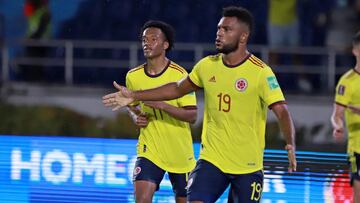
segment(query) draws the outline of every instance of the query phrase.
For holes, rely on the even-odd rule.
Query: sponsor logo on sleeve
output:
[[[345,91],[345,86],[343,85],[339,85],[338,89],[338,93],[337,91],[338,95],[344,95]]]
[[[272,90],[279,88],[279,85],[277,80],[275,76],[269,76],[271,77],[267,77],[267,81],[271,91]]]

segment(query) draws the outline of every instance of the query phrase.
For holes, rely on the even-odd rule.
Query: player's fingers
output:
[[[140,113],[139,115],[138,113],[138,118],[144,120],[146,120],[146,114]]]
[[[147,121],[141,120],[138,119],[136,122],[138,125],[147,124]]]
[[[111,107],[116,106],[112,103],[107,103],[103,105],[106,107]]]
[[[137,121],[136,124],[137,126],[142,127],[146,127],[148,123],[147,122]]]
[[[116,95],[116,93],[110,93],[112,94],[108,94],[102,97],[103,101],[104,100],[111,98],[114,98]]]
[[[117,90],[121,91],[122,90],[122,86],[120,86],[120,85],[115,82],[117,81],[113,81],[113,85]]]
[[[147,123],[148,121],[146,117],[139,117],[138,115],[137,121],[140,122]]]
[[[103,101],[103,104],[106,106],[110,106],[114,104],[114,102],[110,99]]]
[[[289,163],[288,172],[292,172],[296,171],[297,164],[296,162],[296,158],[295,154],[293,150],[288,150],[288,155]]]
[[[115,103],[116,105],[116,99],[114,98],[107,98],[109,99],[104,99],[103,102],[105,104],[114,104]]]
[[[112,102],[114,98],[112,97],[108,97],[110,98],[103,99],[102,101],[104,104],[107,103],[112,103]]]
[[[295,172],[297,168],[297,164],[295,160],[292,160],[290,167],[289,166],[290,171],[288,172]]]
[[[293,163],[290,163],[288,168],[288,172],[291,172],[289,173],[296,171],[296,168]]]

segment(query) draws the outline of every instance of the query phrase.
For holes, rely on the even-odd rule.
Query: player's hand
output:
[[[134,123],[138,127],[142,128],[147,126],[148,124],[148,114],[145,112],[141,112],[141,108],[139,108],[139,106],[134,107],[130,106],[127,107],[127,108],[129,115],[132,119]]]
[[[285,146],[285,150],[286,149],[288,153],[288,157],[289,163],[288,172],[293,173],[291,172],[295,172],[297,168],[297,164],[295,152],[295,148],[291,145],[289,144]]]
[[[358,106],[348,105],[348,108],[354,113],[360,115],[360,107]]]
[[[137,115],[135,120],[134,120],[136,125],[141,128],[143,128],[147,126],[148,124],[148,117],[147,119],[148,115],[144,112],[140,113],[139,115]]]
[[[145,106],[151,107],[151,108],[163,110],[165,107],[166,103],[162,101],[145,101],[143,102]]]
[[[134,100],[131,96],[131,91],[124,87],[119,85],[114,81],[113,84],[116,89],[120,91],[103,96],[102,100],[103,104],[107,107],[111,107],[113,111],[115,111],[133,102]]]
[[[339,127],[335,126],[333,130],[333,136],[336,142],[342,142],[344,139],[344,129],[343,127]]]

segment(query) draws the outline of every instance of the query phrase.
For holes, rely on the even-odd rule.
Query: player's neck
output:
[[[227,54],[223,54],[223,59],[224,63],[228,64],[229,65],[235,65],[241,63],[247,56],[248,58],[249,53],[246,47],[240,47],[235,51]]]
[[[166,68],[169,61],[170,60],[165,57],[156,57],[158,58],[147,59],[147,72],[150,74],[155,75],[160,73]]]
[[[355,67],[354,68],[356,72],[360,73],[360,63],[357,63]]]

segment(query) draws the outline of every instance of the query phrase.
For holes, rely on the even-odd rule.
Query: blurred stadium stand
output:
[[[194,1],[190,0],[176,1],[120,0],[122,1],[110,0],[105,1],[87,0],[68,1],[54,0],[50,1],[53,28],[53,40],[39,42],[19,40],[23,35],[24,25],[22,13],[22,0],[0,1],[0,14],[5,15],[5,45],[2,49],[2,76],[3,82],[14,82],[23,81],[25,77],[19,71],[19,65],[45,65],[44,79],[39,82],[59,84],[110,87],[113,80],[117,80],[122,83],[127,70],[143,62],[142,53],[138,41],[139,31],[143,23],[150,19],[161,19],[173,25],[177,32],[175,49],[168,57],[191,70],[194,63],[202,57],[215,52],[213,44],[216,31],[216,25],[221,14],[221,8],[228,5],[242,5],[254,13],[256,24],[250,43],[256,45],[250,47],[250,51],[267,62],[269,61],[269,49],[267,45],[267,1],[259,0],[249,1],[243,0],[235,1],[225,0],[210,2],[203,0]],[[300,17],[301,47],[285,47],[270,51],[284,55],[284,60],[279,61],[279,64],[272,64],[273,68],[278,75],[279,81],[287,93],[315,93],[315,94],[332,92],[338,75],[344,72],[354,64],[352,58],[343,63],[344,54],[349,59],[350,52],[337,51],[323,46],[327,29],[315,23],[319,15],[328,13],[335,5],[336,0],[329,0],[320,3],[316,1],[300,0],[298,4],[298,12]],[[24,47],[29,45],[50,48],[46,58],[30,58],[24,57]],[[300,71],[308,76],[311,89],[303,89],[296,84],[297,75]],[[286,58],[292,55],[300,55],[301,63],[296,65],[290,64]],[[16,18],[20,23],[16,24],[12,23]],[[11,8],[13,12],[9,12]]]
[[[98,87],[110,87],[112,81],[116,80],[123,84],[126,73],[130,67],[134,67],[143,63],[141,48],[139,42],[129,41],[121,41],[55,40],[38,41],[32,40],[22,40],[15,46],[27,46],[46,47],[50,48],[51,52],[48,56],[40,58],[30,57],[25,57],[21,55],[9,57],[9,47],[2,47],[2,83],[10,83],[23,81],[21,73],[17,73],[17,68],[22,65],[37,65],[45,66],[45,79],[34,82],[48,83],[52,84],[79,85]],[[351,65],[345,66],[337,63],[338,58],[345,54],[333,49],[320,47],[284,47],[271,51],[286,55],[300,55],[307,63],[296,65],[283,63],[283,64],[272,65],[273,70],[275,71],[283,88],[287,93],[306,94],[313,93],[320,94],[326,94],[333,91],[338,76],[350,68]],[[210,53],[215,53],[212,43],[177,43],[175,48],[170,54],[170,58],[181,65],[185,67],[190,71],[195,62]],[[312,79],[313,89],[309,91],[303,91],[296,86],[296,74],[304,73],[310,75]],[[249,50],[264,61],[268,62],[270,49],[264,45],[251,45]]]

